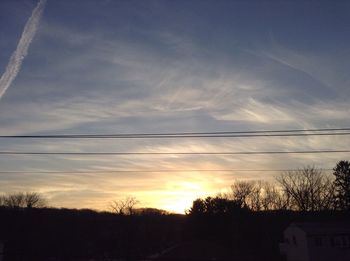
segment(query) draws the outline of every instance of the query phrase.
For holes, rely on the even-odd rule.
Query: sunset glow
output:
[[[235,180],[268,180],[274,182],[278,170],[295,169],[310,165],[329,170],[339,160],[349,156],[350,141],[346,135],[320,135],[320,129],[344,128],[350,126],[349,81],[349,3],[341,0],[331,7],[324,3],[303,5],[301,1],[176,1],[103,1],[98,0],[52,1],[19,0],[15,1],[0,1],[0,76],[0,167],[0,191],[5,194],[21,191],[36,191],[43,194],[52,207],[107,209],[111,201],[133,196],[139,201],[138,207],[151,207],[181,213],[190,208],[194,199],[228,191]],[[285,130],[298,130],[287,136]],[[314,130],[318,133],[308,131],[304,136],[301,130]],[[263,130],[280,132],[258,132]]]

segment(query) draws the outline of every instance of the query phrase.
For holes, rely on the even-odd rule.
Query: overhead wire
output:
[[[350,135],[350,128],[322,128],[318,129],[302,129],[280,130],[265,130],[243,131],[233,131],[199,132],[179,132],[157,133],[128,133],[106,134],[64,134],[42,135],[0,135],[0,138],[5,139],[76,139],[140,139],[163,138],[218,138],[222,137],[227,138],[235,138],[258,137],[277,137],[319,136]]]
[[[122,170],[97,170],[96,171],[90,170],[84,171],[80,170],[76,171],[41,171],[43,170],[35,171],[23,171],[19,170],[5,171],[0,171],[0,173],[5,174],[19,173],[28,174],[39,174],[43,173],[48,174],[68,174],[83,173],[81,174],[90,173],[147,173],[170,172],[280,172],[299,171],[303,169],[166,169],[152,170],[148,169],[142,170]],[[333,169],[331,168],[322,168],[322,170],[328,171]]]
[[[72,134],[50,135],[0,135],[0,139],[51,139],[98,139],[123,138],[127,139],[132,138],[217,138],[224,138],[271,137],[276,137],[323,136],[350,135],[350,128],[320,128],[318,129],[301,129],[279,130],[264,130],[242,131],[227,131],[205,132],[179,132],[157,133],[136,133],[102,134]],[[120,156],[127,155],[131,156],[154,155],[258,155],[281,154],[309,154],[332,153],[349,153],[350,151],[346,149],[340,150],[333,150],[328,149],[324,150],[313,150],[291,151],[227,151],[205,152],[118,152],[99,152],[95,151],[91,152],[51,152],[29,151],[0,151],[0,155],[57,155],[104,156]],[[261,170],[253,170],[224,169],[220,170],[116,170],[111,172],[165,172],[188,171],[252,171],[258,172],[269,171],[295,171],[293,170],[275,170],[271,169]],[[65,173],[63,172],[44,172],[47,173]],[[10,173],[5,171],[0,171],[0,173]],[[80,173],[78,172],[70,172],[73,173]]]
[[[228,151],[214,152],[44,152],[22,151],[0,151],[0,155],[73,155],[90,156],[101,155],[108,156],[137,155],[196,155],[252,155],[275,154],[308,154],[331,153],[349,153],[350,150],[305,150],[303,151],[236,151],[232,152]]]

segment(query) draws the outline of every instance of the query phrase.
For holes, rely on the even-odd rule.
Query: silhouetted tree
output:
[[[187,214],[192,215],[201,215],[205,214],[209,215],[213,215],[232,214],[236,212],[241,209],[241,203],[237,201],[225,198],[220,197],[216,196],[218,197],[208,197],[204,199],[198,199],[194,200],[192,206],[187,212]]]
[[[135,206],[140,203],[139,202],[135,197],[125,197],[127,198],[112,201],[109,206],[113,212],[114,212],[120,215],[132,215],[134,214]]]
[[[337,166],[333,169],[333,173],[335,177],[334,186],[335,186],[336,198],[337,207],[343,210],[350,210],[350,162],[348,161],[340,161],[335,165]]]
[[[46,206],[47,204],[47,202],[45,198],[40,194],[35,192],[26,192],[24,196],[24,198],[25,204],[27,208],[41,208]]]
[[[195,200],[194,200],[190,209],[186,211],[186,214],[194,215],[198,215],[206,213],[206,205],[204,200],[199,198]]]
[[[290,208],[290,198],[289,194],[286,193],[275,185],[264,181],[262,190],[263,188],[262,204],[263,210],[286,210]]]
[[[0,206],[5,206],[5,196],[4,195],[0,195]]]
[[[334,208],[334,186],[329,176],[324,175],[321,170],[313,167],[306,167],[306,168],[293,172],[292,171],[283,173],[276,178],[279,183],[282,187],[283,191],[290,197],[291,208],[295,210],[306,211],[314,211],[325,210]]]
[[[250,209],[254,211],[258,211],[262,210],[262,201],[264,197],[263,190],[263,182],[259,180],[260,181],[255,181],[253,184],[253,188],[251,193],[248,196],[248,205]]]
[[[236,202],[240,203],[242,207],[248,207],[248,200],[254,190],[255,182],[253,181],[238,181],[231,185],[231,198]]]
[[[141,215],[152,216],[168,215],[170,213],[167,211],[162,209],[152,208],[137,208],[139,209],[135,209],[134,212]]]
[[[17,192],[19,193],[14,193],[2,196],[0,201],[1,205],[6,207],[13,208],[41,208],[46,206],[47,202],[45,198],[40,194],[36,192],[27,192],[23,193],[21,192]]]
[[[231,194],[230,198],[238,202],[240,202],[242,207],[247,207],[254,211],[267,210],[276,209],[277,199],[281,200],[281,196],[279,192],[276,188],[267,182],[259,181],[238,181],[231,185]]]

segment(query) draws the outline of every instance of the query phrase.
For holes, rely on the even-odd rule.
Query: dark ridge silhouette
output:
[[[283,231],[292,222],[350,222],[350,211],[329,211],[303,212],[275,210],[271,211],[250,211],[244,208],[237,208],[229,212],[195,213],[190,213],[186,215],[164,214],[154,213],[154,210],[132,215],[119,215],[106,212],[98,212],[86,209],[82,210],[45,208],[12,208],[0,207],[0,239],[5,243],[4,254],[4,260],[146,260],[214,260],[267,260],[284,260],[279,252],[278,245],[283,239]]]
[[[55,209],[50,208],[36,209],[15,209],[1,207],[0,212],[0,238],[5,242],[4,255],[4,260],[97,260],[106,260],[106,258],[117,258],[125,260],[139,260],[144,257],[180,242],[182,234],[183,224],[185,220],[183,215],[135,215],[125,216],[102,212],[96,212],[91,210]]]
[[[307,223],[309,227],[317,224],[321,230],[323,223],[325,227],[331,224],[344,224],[344,227],[350,227],[349,192],[350,164],[346,161],[341,161],[335,166],[333,175],[337,178],[332,181],[329,176],[324,176],[321,171],[313,167],[308,167],[295,172],[282,173],[277,180],[282,186],[279,190],[271,184],[264,183],[260,181],[233,183],[231,194],[221,195],[194,200],[192,206],[185,215],[171,214],[163,210],[151,208],[135,208],[138,200],[129,197],[112,203],[113,212],[99,212],[88,209],[45,208],[46,201],[40,194],[33,192],[8,194],[0,197],[0,257],[5,261],[34,260],[38,261],[81,260],[126,260],[130,261],[143,260],[198,260],[283,261],[287,259],[280,252],[280,243],[287,243],[283,233],[290,224]],[[341,232],[342,246],[347,247],[350,236],[347,231]]]

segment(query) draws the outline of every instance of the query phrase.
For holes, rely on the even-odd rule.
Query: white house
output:
[[[3,258],[4,252],[3,254],[4,247],[4,243],[0,241],[0,261],[2,261],[4,257]]]
[[[280,244],[280,252],[286,256],[288,261],[350,261],[350,221],[348,224],[340,223],[292,223],[284,230],[284,242]]]

